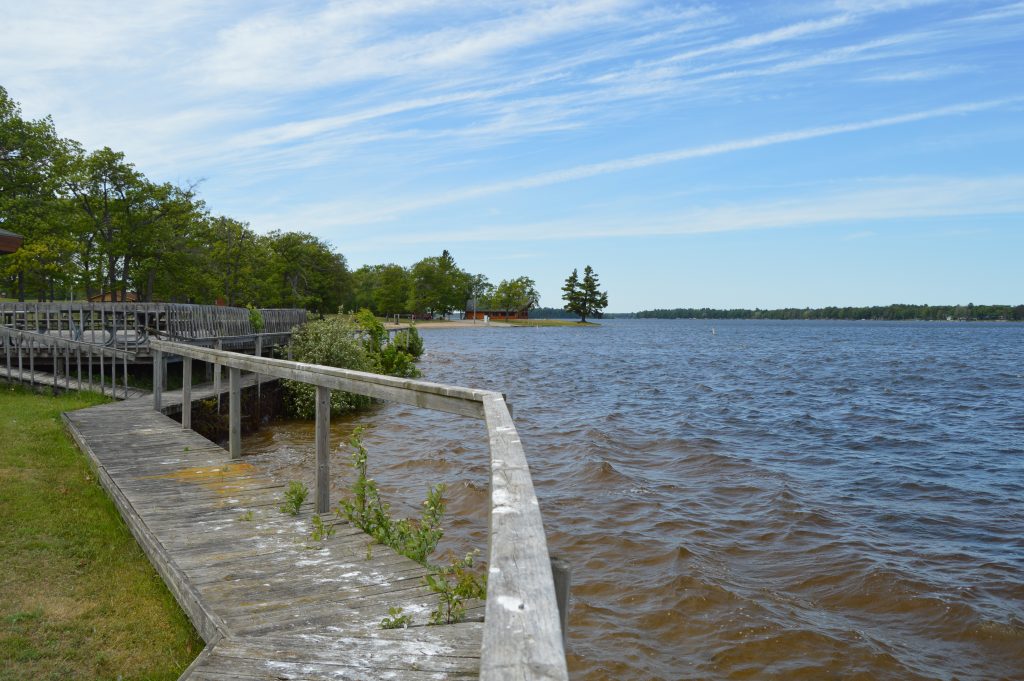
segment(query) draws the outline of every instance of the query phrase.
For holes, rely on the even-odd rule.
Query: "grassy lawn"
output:
[[[70,393],[56,397],[35,394],[0,383],[0,679],[176,679],[204,646],[143,553],[63,427],[59,413],[98,404],[105,399],[97,395]]]

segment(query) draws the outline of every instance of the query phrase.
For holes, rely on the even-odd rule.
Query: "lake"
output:
[[[1024,324],[653,320],[607,320],[598,328],[489,328],[425,330],[424,379],[507,392],[530,464],[553,554],[574,566],[568,662],[572,679],[1024,679]],[[482,423],[399,405],[383,405],[333,424],[335,498],[344,491],[348,435],[357,424],[365,426],[371,471],[399,514],[415,515],[428,485],[445,482],[450,503],[443,549],[486,551],[488,452]],[[247,437],[244,447],[291,477],[312,480],[312,424],[286,423]]]

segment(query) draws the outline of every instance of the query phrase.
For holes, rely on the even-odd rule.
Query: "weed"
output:
[[[430,624],[448,624],[462,621],[465,617],[467,600],[486,598],[486,576],[478,574],[473,568],[476,552],[468,554],[461,560],[453,559],[449,566],[434,566],[428,560],[443,535],[441,523],[446,507],[443,495],[445,488],[443,484],[428,490],[419,521],[407,519],[393,520],[389,507],[381,498],[375,481],[367,476],[367,452],[361,440],[362,428],[357,428],[349,442],[353,450],[352,465],[356,472],[352,498],[340,500],[336,513],[371,536],[374,540],[427,567],[429,572],[425,579],[430,589],[439,595],[438,607],[431,613]],[[396,617],[402,610],[398,609],[382,622],[382,628],[398,628]],[[371,560],[373,540],[367,544],[366,559]]]
[[[238,519],[240,521],[246,521],[246,522],[254,520],[254,514],[252,510],[248,510],[239,516]]]
[[[335,525],[325,525],[320,515],[315,513],[312,517],[312,526],[313,528],[310,536],[313,541],[321,542],[334,535],[336,531]]]
[[[409,519],[394,520],[390,513],[390,506],[382,501],[375,480],[367,477],[367,452],[361,440],[362,429],[358,428],[350,439],[350,445],[353,449],[352,465],[358,475],[353,487],[353,499],[340,500],[336,513],[374,538],[377,542],[391,547],[401,554],[424,565],[443,535],[440,525],[446,506],[443,496],[444,485],[438,485],[429,490],[420,520],[416,522]]]
[[[294,516],[298,515],[302,504],[309,494],[309,490],[307,486],[299,481],[291,481],[285,494],[283,503],[280,507],[280,511]]]
[[[453,560],[449,566],[435,567],[425,578],[427,586],[440,596],[438,606],[430,615],[430,624],[436,625],[458,623],[465,619],[467,600],[476,599],[483,600],[486,596],[486,577],[478,574],[472,570],[475,554],[469,553],[461,560]]]
[[[403,614],[403,608],[399,607],[389,607],[389,616],[381,620],[381,629],[390,629],[407,628],[412,621],[412,616],[408,614]]]

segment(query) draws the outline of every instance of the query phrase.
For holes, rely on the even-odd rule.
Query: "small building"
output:
[[[520,310],[498,310],[488,309],[466,310],[464,318],[468,320],[484,320],[486,316],[490,321],[500,321],[523,320],[529,319],[529,308],[527,307]]]
[[[0,229],[0,255],[13,253],[19,249],[23,243],[23,237],[15,233],[2,229]]]

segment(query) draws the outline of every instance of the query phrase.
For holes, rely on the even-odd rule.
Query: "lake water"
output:
[[[570,560],[574,570],[568,654],[572,679],[1024,679],[1024,324],[610,320],[598,328],[451,329],[425,331],[425,379],[507,392],[532,470],[552,553]],[[446,482],[450,501],[444,548],[486,550],[487,448],[482,423],[396,405],[387,405],[333,425],[335,496],[342,491],[348,455],[343,443],[356,423],[366,425],[371,470],[399,512],[414,516],[428,484]],[[291,423],[249,437],[244,446],[290,476],[312,480],[312,425]]]

